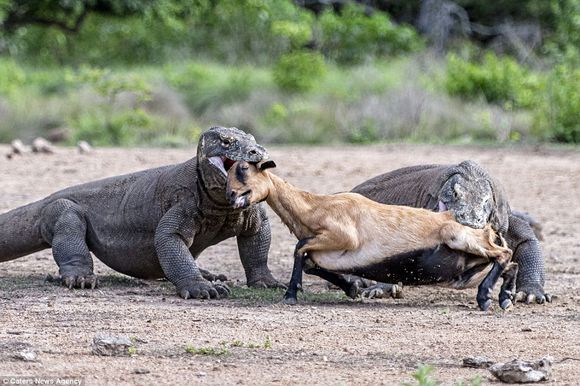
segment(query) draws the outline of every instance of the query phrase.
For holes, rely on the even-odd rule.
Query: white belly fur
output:
[[[366,243],[361,248],[354,250],[350,250],[346,251],[342,250],[336,251],[314,251],[308,252],[309,257],[320,267],[327,270],[336,271],[349,270],[355,268],[359,268],[379,263],[387,257],[387,253],[383,249],[379,243]]]

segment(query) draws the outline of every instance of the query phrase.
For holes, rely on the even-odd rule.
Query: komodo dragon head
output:
[[[503,232],[507,230],[507,221],[509,208],[504,195],[500,188],[486,171],[473,161],[464,161],[457,165],[449,168],[442,176],[441,187],[437,195],[439,211],[449,210],[453,212],[456,219],[461,224],[475,228],[482,228],[489,222],[498,231]]]
[[[224,190],[226,182],[227,172],[232,165],[237,161],[243,160],[249,162],[258,162],[269,158],[267,151],[260,145],[256,141],[252,135],[236,128],[212,127],[201,135],[198,145],[197,154],[198,163],[205,187],[210,190]]]

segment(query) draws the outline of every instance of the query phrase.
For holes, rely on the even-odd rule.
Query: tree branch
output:
[[[75,21],[72,26],[65,22],[64,21],[48,19],[31,15],[25,15],[17,16],[14,14],[9,14],[9,15],[2,24],[2,29],[11,33],[23,25],[32,24],[47,26],[53,26],[59,28],[64,31],[67,32],[75,33],[79,31],[82,24],[86,18],[89,12],[89,8],[85,7],[82,12]]]

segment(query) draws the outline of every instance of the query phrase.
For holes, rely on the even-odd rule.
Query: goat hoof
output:
[[[503,310],[505,310],[509,308],[513,305],[512,301],[509,299],[503,299],[505,300],[501,301],[500,306]]]
[[[491,305],[491,299],[487,299],[483,300],[478,300],[478,304],[480,309],[483,311],[487,311]]]
[[[283,303],[289,305],[296,305],[297,303],[297,299],[294,297],[284,297],[283,299]]]

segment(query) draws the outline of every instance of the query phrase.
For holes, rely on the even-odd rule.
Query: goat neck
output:
[[[301,239],[314,236],[315,234],[314,230],[300,219],[308,219],[313,209],[322,198],[320,196],[298,189],[278,176],[266,171],[271,183],[269,193],[266,201],[268,204],[281,219],[282,221],[297,238]]]

